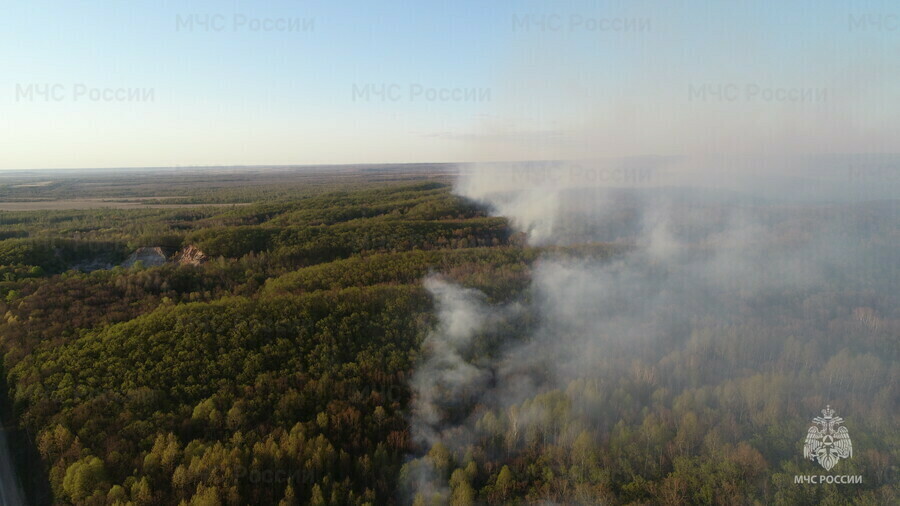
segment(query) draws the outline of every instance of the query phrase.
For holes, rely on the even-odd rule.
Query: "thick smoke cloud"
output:
[[[438,310],[439,326],[425,341],[424,346],[429,358],[415,374],[412,380],[412,389],[416,393],[415,416],[419,423],[414,426],[413,439],[420,443],[431,445],[439,441],[441,427],[455,404],[464,404],[468,392],[485,390],[489,376],[487,371],[466,359],[477,333],[481,332],[493,317],[485,305],[483,296],[475,290],[461,288],[436,278],[428,278],[425,282],[426,287],[435,299]]]
[[[500,417],[510,456],[536,436],[570,444],[579,434],[555,425],[554,403],[533,400],[558,391],[584,428],[603,434],[627,409],[638,410],[649,400],[618,398],[602,389],[621,378],[678,393],[689,382],[735,379],[772,371],[753,371],[756,357],[782,354],[790,332],[820,333],[823,351],[834,339],[822,325],[824,312],[848,309],[876,318],[883,332],[897,332],[897,299],[892,293],[897,284],[898,209],[894,200],[880,200],[827,177],[793,196],[783,190],[809,167],[800,163],[790,177],[769,180],[762,162],[754,185],[744,184],[750,175],[739,171],[732,178],[711,177],[714,172],[737,168],[671,159],[645,159],[585,164],[542,164],[465,167],[455,189],[460,195],[482,202],[527,234],[531,245],[567,245],[614,242],[626,246],[627,253],[600,257],[547,252],[534,266],[526,308],[488,306],[480,293],[431,278],[425,284],[436,300],[440,324],[426,341],[425,358],[414,377],[413,435],[425,455],[408,465],[407,485],[411,494],[446,499],[450,492],[441,468],[444,452],[463,465],[487,426]],[[845,408],[876,396],[877,382],[863,373],[856,379],[820,384],[806,397],[783,400],[777,407],[786,416],[814,415],[823,399],[838,400]],[[510,338],[491,356],[470,353],[475,342],[526,312],[539,322],[524,335]],[[723,354],[747,356],[747,371],[726,369],[722,364],[739,358],[716,359]],[[883,374],[896,383],[896,368],[880,361],[866,374]],[[771,409],[772,400],[744,401],[740,409]],[[696,371],[667,370],[667,364],[695,360]],[[880,406],[889,419],[895,405],[888,397]],[[853,295],[834,296],[836,286]],[[791,164],[781,161],[779,171]],[[599,390],[589,396],[584,389]]]

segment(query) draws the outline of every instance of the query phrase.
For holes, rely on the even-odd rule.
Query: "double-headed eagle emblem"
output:
[[[837,463],[839,459],[852,457],[852,445],[847,428],[839,425],[844,421],[841,417],[834,416],[835,412],[829,405],[822,411],[823,417],[815,417],[813,421],[814,425],[809,428],[804,445],[804,458],[816,461],[825,469],[829,470]]]

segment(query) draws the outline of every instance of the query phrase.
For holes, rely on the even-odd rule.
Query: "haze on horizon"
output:
[[[640,156],[779,155],[838,153],[891,154],[900,144],[900,69],[891,58],[900,52],[899,10],[891,1],[755,2],[564,1],[482,2],[471,0],[435,5],[395,1],[375,6],[368,3],[282,0],[264,3],[208,1],[110,5],[100,1],[12,3],[0,24],[0,49],[5,69],[0,81],[0,169],[262,165],[478,161]]]

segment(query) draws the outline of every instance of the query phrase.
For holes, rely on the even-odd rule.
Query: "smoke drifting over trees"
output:
[[[569,164],[467,167],[456,184],[457,193],[481,202],[508,219],[536,245],[551,246],[531,271],[531,285],[520,301],[491,306],[480,293],[431,278],[425,282],[436,302],[440,321],[426,341],[425,354],[413,381],[412,432],[421,452],[404,470],[407,499],[416,503],[540,501],[555,503],[692,503],[856,501],[891,502],[896,496],[897,445],[892,444],[891,427],[897,427],[900,372],[896,342],[900,329],[897,294],[900,215],[889,184],[850,184],[839,177],[841,160],[748,160],[719,167],[700,161],[647,159],[609,162]],[[793,484],[793,475],[819,471],[801,452],[808,421],[828,404],[836,407],[860,442],[853,459],[841,461],[836,472],[864,475],[862,486],[803,487]],[[620,243],[620,254],[598,256],[590,251],[609,252],[598,243]],[[817,180],[814,161],[823,167]]]

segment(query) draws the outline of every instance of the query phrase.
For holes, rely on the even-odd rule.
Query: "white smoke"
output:
[[[487,305],[485,296],[477,290],[462,288],[433,275],[425,279],[424,285],[434,299],[439,322],[423,343],[424,360],[420,363],[411,380],[411,388],[414,398],[411,416],[411,435],[415,443],[422,448],[431,449],[438,445],[456,447],[469,438],[465,421],[452,422],[460,417],[466,417],[470,405],[479,401],[481,395],[490,390],[489,382],[493,379],[493,364],[472,353],[476,338],[481,337],[494,326],[514,317],[521,308],[516,304],[497,309]],[[426,497],[447,498],[448,490],[433,459],[427,457],[414,460],[406,467],[405,484],[413,493]]]
[[[482,294],[474,290],[462,288],[434,277],[425,279],[425,286],[435,300],[439,322],[437,327],[426,339],[423,345],[423,351],[427,358],[416,371],[410,383],[416,400],[413,409],[413,416],[417,423],[413,424],[413,441],[430,446],[440,441],[442,427],[453,405],[464,403],[467,392],[479,392],[485,388],[489,372],[466,360],[474,338],[491,319]]]
[[[413,436],[425,453],[438,447],[464,465],[487,413],[501,413],[507,430],[507,448],[513,450],[541,433],[570,440],[578,435],[555,425],[560,417],[532,399],[550,392],[572,392],[573,382],[643,374],[650,383],[659,371],[634,372],[637,359],[664,364],[664,356],[692,343],[699,328],[733,327],[738,316],[760,318],[780,313],[778,298],[787,290],[811,294],[831,283],[844,283],[847,288],[873,282],[887,292],[897,279],[873,280],[868,273],[880,261],[880,272],[900,272],[900,261],[889,253],[898,245],[897,206],[876,202],[854,202],[835,193],[836,186],[817,192],[813,200],[835,197],[827,206],[777,198],[776,181],[757,181],[758,192],[738,193],[726,185],[718,188],[699,175],[709,170],[698,170],[680,180],[668,172],[661,183],[628,176],[616,181],[587,180],[570,175],[587,173],[581,164],[468,167],[455,187],[460,194],[486,204],[527,234],[532,244],[559,245],[616,241],[630,246],[627,254],[610,257],[546,255],[534,265],[527,312],[540,323],[527,334],[507,343],[493,358],[472,351],[473,344],[501,323],[522,314],[521,310],[488,306],[480,293],[429,278],[425,285],[435,298],[440,323],[426,341],[424,360],[414,375]],[[414,493],[446,499],[449,490],[445,473],[427,456],[409,465],[407,483]],[[572,409],[579,413],[584,426],[602,430],[602,407],[582,400],[578,394],[565,394]],[[657,160],[643,168],[645,174],[659,173],[662,165]],[[670,171],[687,163],[681,160],[663,167]]]

